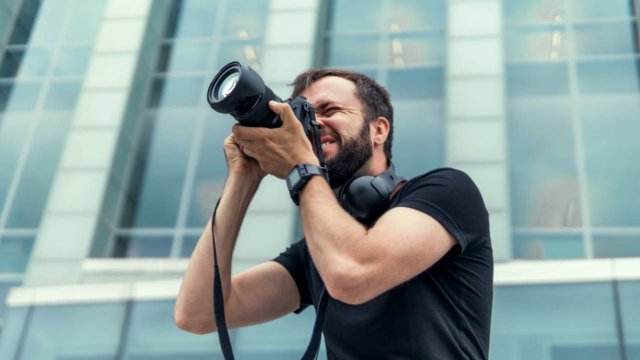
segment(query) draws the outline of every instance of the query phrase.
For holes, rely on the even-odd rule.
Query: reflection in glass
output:
[[[325,63],[329,67],[342,67],[356,65],[373,65],[379,63],[379,47],[381,44],[377,35],[361,35],[359,36],[345,36],[333,37],[328,40]]]
[[[563,95],[569,93],[569,77],[567,64],[563,63],[555,63],[551,64],[539,63],[519,64],[507,65],[507,90],[510,97],[527,96],[554,95]]]
[[[546,26],[542,27],[538,26],[536,27],[511,29],[505,33],[505,52],[507,60],[547,60],[552,61],[565,58],[567,54],[567,38],[562,26]]]
[[[186,226],[200,228],[204,227],[210,218],[217,199],[221,193],[227,173],[227,168],[224,153],[219,149],[224,140],[231,133],[231,128],[236,122],[228,115],[221,115],[212,111],[211,117],[209,115],[204,123],[203,138],[200,144],[198,161],[190,202],[189,211]]]
[[[621,360],[616,327],[613,292],[611,283],[586,283],[580,284],[537,285],[521,286],[500,286],[495,289],[491,334],[490,360],[538,360],[542,359]]]
[[[577,62],[578,84],[581,93],[586,94],[632,93],[636,94],[640,93],[640,62],[636,60],[585,60]]]
[[[384,30],[384,22],[382,18],[382,1],[358,0],[333,0],[330,9],[331,13],[330,16],[331,22],[328,30],[332,32],[375,31]],[[366,8],[366,16],[360,15]]]
[[[202,76],[185,76],[181,77],[175,76],[167,76],[153,81],[149,103],[149,107],[185,107],[196,106],[204,102],[206,89],[205,81]]]
[[[33,27],[34,22],[42,0],[23,0],[11,35],[9,42],[9,44],[26,44],[30,37]]]
[[[132,219],[123,218],[124,226],[128,225],[131,220],[134,227],[175,227],[185,174],[187,170],[188,158],[191,150],[194,132],[195,119],[191,116],[167,112],[159,112],[153,117],[152,132],[149,136],[151,141],[148,153],[143,156],[146,160],[146,166],[138,194],[134,194],[134,215]]]
[[[391,95],[393,100],[415,100],[438,99],[442,99],[444,91],[444,70],[441,68],[411,68],[407,69],[392,69],[388,71],[387,88]]]
[[[444,62],[444,42],[442,34],[438,33],[434,35],[392,35],[389,41],[388,50],[388,64],[395,66],[428,65],[438,65],[442,66]]]
[[[68,23],[63,38],[63,43],[83,43],[92,44],[97,35],[102,18],[105,0],[93,0],[89,1],[76,1],[71,3],[72,5],[70,13],[67,18]]]
[[[51,84],[43,108],[46,110],[73,110],[80,91],[81,83],[78,81],[56,81]]]
[[[53,74],[57,76],[81,76],[85,73],[91,53],[91,47],[74,47],[72,48],[62,48],[57,57],[55,67],[54,65]]]
[[[591,214],[591,221],[594,226],[640,226],[640,194],[638,190],[638,179],[640,179],[640,142],[637,137],[640,132],[640,93],[626,95],[581,97],[580,106],[583,126],[582,126]]]
[[[209,42],[183,42],[177,41],[172,43],[162,45],[157,68],[157,72],[175,72],[202,71],[206,69],[210,51]]]
[[[26,269],[31,253],[34,242],[34,237],[32,236],[23,237],[11,236],[0,237],[0,273],[24,273]]]
[[[24,50],[21,49],[17,50],[7,50],[4,55],[0,63],[0,78],[11,78],[15,77],[18,73],[24,54]]]
[[[218,10],[218,1],[206,0],[183,0],[179,19],[176,19],[177,23],[175,37],[181,38],[206,37],[210,37],[213,33],[217,10]]]
[[[634,44],[635,28],[626,20],[624,21],[605,23],[596,23],[580,25],[575,25],[575,47],[577,56],[584,55],[633,54],[638,51]]]
[[[512,222],[514,226],[558,228],[567,227],[581,227],[582,219],[574,149],[574,141],[571,119],[571,106],[568,98],[560,97],[528,97],[518,98],[512,97],[509,104],[509,158]]]
[[[239,39],[258,38],[264,36],[264,30],[266,27],[267,18],[265,15],[269,10],[269,0],[246,0],[241,2],[235,1],[227,2],[227,6],[225,15],[223,19],[222,35]]]
[[[9,215],[6,226],[10,228],[35,228],[39,226],[55,173],[68,132],[70,118],[66,116],[54,116],[48,115],[41,119],[35,134],[29,153]]]
[[[504,18],[507,24],[524,23],[560,23],[566,21],[566,11],[564,6],[565,0],[530,0],[526,1],[516,0],[506,0],[504,3]]]
[[[117,236],[114,254],[117,257],[138,258],[153,257],[169,257],[173,238],[168,236]]]
[[[604,18],[623,18],[632,16],[632,0],[609,0],[605,1],[599,0],[571,0],[572,10],[572,17],[576,20],[580,20]]]
[[[548,259],[561,259],[584,258],[583,239],[581,234],[576,235],[514,235],[513,242],[513,252],[514,258],[521,259],[531,259],[535,260]]]
[[[640,257],[640,235],[631,236],[633,235],[626,236],[622,235],[594,235],[594,257],[599,258],[626,257]]]
[[[36,107],[41,87],[40,82],[17,81],[11,85],[0,84],[0,109],[7,111],[27,111],[32,110]]]
[[[422,0],[396,0],[388,2],[390,19],[387,25],[390,29],[394,28],[400,31],[412,30],[428,28],[436,28],[440,29],[444,27],[446,16],[446,1],[440,0],[432,0],[428,1]]]
[[[640,359],[640,308],[638,305],[638,299],[640,299],[640,281],[619,281],[618,285],[620,297],[620,303],[622,323],[626,346],[627,354],[627,359]]]
[[[214,359],[221,358],[221,351],[217,334],[213,333],[196,336],[181,330],[176,326],[173,317],[174,300],[167,300],[163,301],[135,301],[131,307],[130,324],[125,341],[124,359],[130,360],[145,359]],[[234,340],[236,331],[231,331],[230,336],[235,351],[237,347]]]
[[[246,63],[259,73],[261,69],[260,66],[263,60],[262,55],[262,41],[258,39],[251,39],[253,40],[235,41],[237,40],[221,42],[217,58],[211,69],[212,73],[223,67],[226,64],[232,61],[240,61]]]
[[[443,105],[441,100],[394,100],[394,125],[393,158],[397,173],[407,178],[413,177],[443,165],[444,161],[443,126]]]
[[[2,208],[6,199],[10,185],[15,175],[15,171],[20,154],[24,147],[25,138],[32,121],[34,121],[33,117],[25,117],[14,115],[6,115],[0,118],[0,209]]]
[[[33,309],[32,315],[26,332],[21,354],[23,359],[67,359],[71,358],[98,359],[111,359],[116,358],[125,316],[125,302],[121,303],[89,304],[81,304],[50,306],[38,306]]]

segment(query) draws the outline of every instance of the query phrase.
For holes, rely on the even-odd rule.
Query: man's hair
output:
[[[390,96],[386,89],[367,76],[359,73],[338,69],[315,68],[298,75],[292,84],[294,87],[291,97],[293,98],[299,95],[313,83],[321,78],[329,76],[337,76],[348,80],[354,83],[356,88],[355,94],[362,104],[365,121],[371,122],[379,117],[384,117],[389,121],[390,125],[389,133],[384,145],[384,152],[389,162],[392,157],[393,123],[393,108],[390,100]]]

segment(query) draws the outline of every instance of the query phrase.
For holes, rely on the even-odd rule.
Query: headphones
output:
[[[338,200],[340,204],[350,215],[363,224],[370,225],[380,217],[384,211],[388,209],[390,202],[390,196],[400,182],[404,181],[405,179],[396,175],[393,163],[390,163],[388,169],[384,172],[377,176],[365,176],[353,177],[342,186],[338,195]]]

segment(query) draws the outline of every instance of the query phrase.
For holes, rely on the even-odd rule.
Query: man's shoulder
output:
[[[469,181],[473,182],[467,173],[459,169],[454,168],[450,167],[440,167],[418,175],[410,179],[407,183],[422,183],[432,181],[440,181],[444,180],[451,181]]]

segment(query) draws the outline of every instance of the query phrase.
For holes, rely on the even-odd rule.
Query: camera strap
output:
[[[234,357],[225,318],[224,301],[221,278],[219,274],[219,270],[215,240],[214,229],[215,217],[221,198],[217,201],[212,217],[211,224],[214,264],[213,293],[213,304],[218,336],[223,355],[225,360],[234,360]],[[317,356],[321,340],[321,335],[325,317],[325,312],[328,302],[329,296],[323,286],[319,301],[312,336],[308,346],[301,360],[314,360]]]

